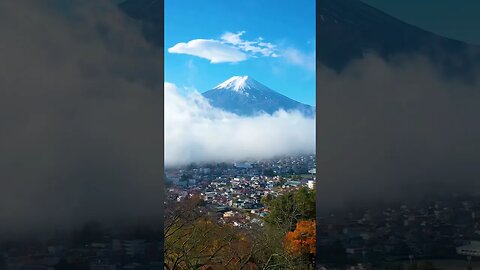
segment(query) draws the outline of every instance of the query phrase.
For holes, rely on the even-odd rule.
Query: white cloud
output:
[[[261,56],[266,57],[278,57],[277,46],[271,43],[266,42],[260,37],[255,41],[250,41],[244,40],[240,37],[247,32],[241,31],[237,33],[227,32],[222,35],[220,39],[197,39],[186,42],[177,43],[167,51],[171,53],[186,54],[195,56],[210,60],[211,63],[240,62],[245,60],[250,57],[257,57]]]
[[[226,33],[222,35],[221,39],[228,43],[234,44],[235,45],[240,44],[242,41],[240,37],[242,35],[245,33],[246,33],[246,31],[242,31],[235,34],[230,32],[226,32]]]
[[[314,71],[316,66],[315,52],[309,53],[311,54],[306,54],[294,48],[290,48],[283,51],[282,56],[289,62],[298,66],[305,68],[309,70]]]
[[[207,59],[212,63],[239,62],[247,59],[247,55],[239,49],[221,42],[217,40],[207,39],[196,39],[190,41],[186,43],[178,43],[172,47],[167,50],[171,53],[186,54],[191,55]]]
[[[186,43],[180,42],[167,50],[171,53],[186,54],[195,56],[210,60],[211,63],[224,63],[228,62],[232,63],[244,61],[249,58],[270,57],[274,58],[281,57],[289,63],[311,71],[315,71],[316,64],[314,51],[310,53],[305,53],[297,49],[292,47],[285,49],[280,48],[275,44],[265,41],[263,37],[259,37],[254,40],[245,40],[241,38],[247,31],[240,31],[236,33],[230,32],[226,32],[218,39],[198,39],[192,40]]]
[[[246,53],[250,53],[251,56],[258,56],[258,54],[265,57],[277,57],[278,55],[276,54],[277,46],[271,43],[264,42],[262,37],[258,37],[256,41],[250,41],[244,40],[240,37],[247,32],[245,31],[241,31],[237,33],[227,32],[223,34],[221,38],[223,42],[230,44],[235,46]]]
[[[217,162],[250,159],[272,158],[276,156],[315,152],[315,119],[307,118],[296,112],[290,113],[280,111],[273,115],[264,115],[253,117],[242,117],[214,108],[197,91],[192,91],[185,96],[180,95],[178,88],[173,84],[165,82],[165,166],[183,165],[193,162]]]

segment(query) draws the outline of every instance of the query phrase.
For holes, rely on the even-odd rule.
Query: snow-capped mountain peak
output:
[[[260,84],[252,78],[248,76],[234,76],[220,84],[215,87],[214,89],[220,90],[224,89],[231,90],[239,92],[241,92],[248,89],[263,88],[261,84]]]
[[[240,115],[248,116],[257,115],[263,113],[272,114],[280,110],[289,111],[298,111],[310,117],[315,115],[315,109],[309,105],[303,104],[287,97],[271,89],[259,82],[248,76],[233,76],[215,87],[211,90],[204,92],[203,96],[208,99],[212,106]]]

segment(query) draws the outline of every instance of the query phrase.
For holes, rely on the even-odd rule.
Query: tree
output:
[[[275,172],[271,169],[267,169],[263,170],[263,175],[268,177],[272,177],[275,176]]]
[[[233,269],[257,269],[253,259],[255,245],[248,233],[230,225],[223,225],[218,223],[207,215],[205,210],[202,206],[202,200],[194,197],[183,201],[179,203],[173,202],[167,206],[167,215],[165,218],[165,229],[164,234],[165,240],[164,251],[165,263],[168,269],[172,270],[177,269],[197,269],[201,267],[205,267],[205,269]]]
[[[179,180],[179,181],[184,182],[186,182],[192,178],[192,175],[188,174],[182,174]]]
[[[285,232],[293,230],[298,220],[303,219],[313,219],[316,217],[315,208],[315,190],[310,190],[307,188],[302,188],[295,191],[291,191],[277,197],[269,201],[266,205],[269,211],[269,215],[264,219],[267,223],[281,229]]]
[[[312,254],[316,254],[316,220],[302,220],[297,223],[294,231],[288,232],[285,238],[285,249],[290,253],[296,255]]]
[[[306,259],[310,264],[314,265],[315,261],[316,249],[316,220],[300,220],[296,225],[295,230],[287,233],[285,237],[284,243],[285,249],[288,253],[302,259]]]
[[[299,175],[292,175],[291,178],[293,180],[301,180],[301,176]]]
[[[296,202],[302,205],[302,212],[303,218],[308,219],[312,219],[316,218],[316,192],[315,190],[311,190],[306,187],[302,187],[294,193],[294,197]]]
[[[274,199],[272,195],[270,194],[265,195],[267,196],[262,197],[261,202],[265,205],[267,205]]]
[[[294,229],[298,219],[315,219],[315,193],[307,189],[300,189],[275,198],[271,196],[261,201],[269,207],[271,222],[269,226],[263,226],[256,224],[250,224],[245,228],[222,224],[208,214],[208,207],[200,197],[188,198],[180,202],[169,201],[165,208],[164,236],[165,240],[164,249],[165,267],[170,270],[179,269],[208,269],[215,270],[220,269],[251,270],[260,269],[264,270],[283,269],[309,269],[304,261],[299,260],[297,255],[288,253],[285,248],[284,243],[286,233]]]

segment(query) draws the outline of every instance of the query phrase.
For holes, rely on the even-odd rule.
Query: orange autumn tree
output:
[[[316,252],[316,220],[300,220],[296,225],[295,230],[287,233],[285,237],[284,244],[285,250],[289,253],[296,256],[304,256],[306,255],[315,256]]]

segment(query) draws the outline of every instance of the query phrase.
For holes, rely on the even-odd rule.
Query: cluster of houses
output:
[[[264,216],[268,215],[268,210],[262,202],[262,198],[268,195],[277,196],[289,190],[305,186],[314,189],[315,183],[315,156],[299,156],[252,162],[243,162],[208,165],[194,165],[181,168],[166,170],[167,188],[168,199],[179,201],[194,195],[200,196],[206,204],[208,214],[216,216],[219,222],[241,227],[262,226]],[[98,241],[91,241],[84,244],[73,244],[69,241],[53,244],[45,243],[34,245],[30,243],[20,243],[9,246],[0,246],[0,269],[23,270],[49,270],[72,269],[109,270],[134,270],[161,269],[162,247],[160,241],[135,237],[115,237],[116,233],[106,229]]]
[[[246,162],[209,166],[211,167],[193,166],[167,171],[166,175],[171,184],[168,190],[169,199],[180,201],[194,194],[200,196],[211,208],[211,212],[215,212],[220,222],[232,224],[236,226],[248,226],[254,223],[262,225],[262,218],[268,214],[268,210],[262,202],[262,198],[268,195],[275,197],[287,191],[304,187],[315,188],[315,156],[300,156],[264,161],[259,161],[254,163]]]
[[[143,239],[130,239],[126,240],[112,239],[111,241],[97,242],[93,242],[80,247],[73,247],[62,245],[57,245],[18,247],[11,247],[4,252],[3,257],[3,269],[20,270],[41,270],[74,269],[109,270],[135,270],[160,269],[164,266],[161,262],[161,252],[162,248],[158,242],[150,242]]]
[[[372,208],[362,210],[331,213],[319,217],[317,240],[321,247],[341,246],[340,252],[351,260],[361,263],[376,259],[396,261],[403,261],[426,259],[475,260],[480,259],[480,198],[476,197],[467,198],[459,196],[445,198],[427,201],[412,205],[401,205]]]

